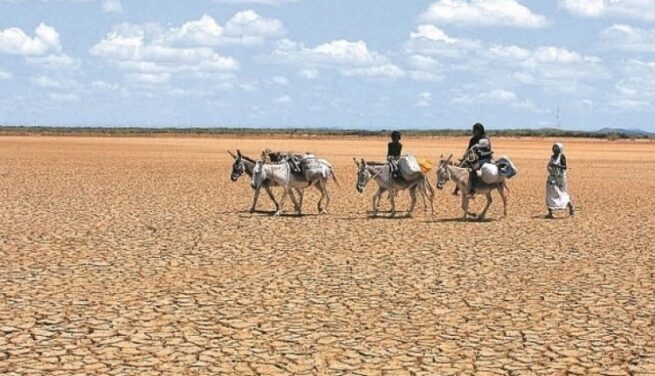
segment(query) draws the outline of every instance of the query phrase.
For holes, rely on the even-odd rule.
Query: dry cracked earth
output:
[[[573,219],[561,212],[555,220],[544,219],[545,167],[553,140],[495,139],[496,155],[507,154],[516,160],[521,172],[512,182],[508,218],[502,220],[500,200],[495,200],[487,222],[461,222],[458,199],[451,195],[452,185],[437,193],[435,216],[424,212],[421,204],[412,219],[369,218],[371,186],[362,195],[356,194],[354,156],[379,160],[386,148],[385,138],[121,138],[0,136],[0,374],[5,375],[651,375],[655,374],[655,195],[655,143],[565,140],[570,167],[570,189],[579,210]],[[270,217],[273,205],[263,193],[257,214],[248,213],[252,193],[246,178],[234,183],[229,180],[232,159],[225,150],[240,148],[245,154],[256,155],[264,148],[315,152],[333,162],[341,187],[331,184],[333,199],[329,215],[316,216],[317,193],[307,192],[304,216]],[[441,153],[461,152],[465,139],[404,139],[405,150],[434,161]],[[407,208],[406,194],[400,195],[398,207]],[[472,203],[478,211],[483,200]]]

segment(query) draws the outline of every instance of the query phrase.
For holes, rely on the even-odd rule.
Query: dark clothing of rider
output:
[[[472,150],[475,155],[475,159],[472,163],[470,177],[470,192],[472,195],[475,191],[475,187],[478,182],[478,176],[477,171],[486,163],[490,163],[493,154],[490,140],[485,131],[484,126],[480,123],[476,123],[473,127],[473,135],[470,140],[469,145],[469,150]]]
[[[402,151],[402,144],[399,142],[401,138],[400,132],[395,131],[391,133],[392,142],[388,143],[387,159],[399,159],[401,155]]]
[[[394,178],[398,178],[399,176],[397,162],[400,159],[402,151],[402,144],[400,143],[401,135],[399,131],[392,131],[391,136],[392,142],[388,143],[387,159],[390,163],[391,172]]]

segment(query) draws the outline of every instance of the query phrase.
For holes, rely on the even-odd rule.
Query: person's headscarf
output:
[[[555,163],[558,164],[560,163],[561,157],[563,154],[564,156],[564,147],[563,143],[558,142],[553,145],[558,147],[559,153],[557,156]]]

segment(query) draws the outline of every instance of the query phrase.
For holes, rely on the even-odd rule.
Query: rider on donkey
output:
[[[479,177],[478,176],[478,172],[485,163],[490,163],[493,154],[490,140],[485,131],[484,126],[480,123],[474,124],[472,129],[473,135],[470,140],[469,145],[468,152],[472,154],[474,158],[472,161],[469,185],[469,194],[474,194],[476,185],[478,184]]]
[[[401,135],[399,131],[393,131],[391,134],[392,141],[388,143],[387,159],[390,163],[391,169],[392,174],[395,179],[399,179],[399,170],[397,162],[401,158],[402,148],[402,144],[400,143]]]

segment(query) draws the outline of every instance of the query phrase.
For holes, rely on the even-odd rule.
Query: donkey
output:
[[[469,211],[469,169],[455,166],[451,161],[452,155],[451,153],[448,158],[444,159],[443,154],[440,158],[440,162],[437,172],[437,188],[442,190],[447,181],[452,180],[457,186],[462,193],[462,208],[464,212],[463,220],[467,220],[469,216],[479,220],[484,219],[493,200],[491,194],[493,190],[497,190],[503,202],[503,218],[507,217],[507,202],[506,191],[509,191],[504,177],[500,177],[499,181],[493,184],[484,184],[480,183],[475,186],[475,194],[485,194],[487,202],[482,213],[478,215]]]
[[[301,215],[302,203],[304,195],[303,190],[313,186],[322,194],[317,204],[319,214],[325,214],[331,200],[329,192],[327,188],[328,179],[330,175],[337,185],[339,184],[332,168],[328,163],[321,163],[321,167],[325,169],[325,173],[320,177],[313,180],[308,180],[303,176],[299,176],[294,174],[288,162],[274,163],[266,163],[260,160],[256,162],[253,171],[251,182],[251,186],[257,190],[267,181],[282,187],[284,192],[275,215],[279,216],[282,212],[287,195],[290,195],[296,211],[298,215]],[[298,190],[299,196],[298,202],[292,193],[292,189]],[[326,205],[321,206],[324,200]]]
[[[244,173],[252,178],[254,169],[256,162],[244,155],[238,149],[236,155],[228,150],[228,153],[233,157],[234,161],[232,166],[231,181],[236,182]],[[280,210],[280,206],[278,202],[275,198],[270,187],[278,186],[277,183],[270,181],[265,181],[260,187],[254,190],[252,207],[248,210],[252,213],[256,211],[256,206],[259,196],[261,187],[263,187],[274,204],[276,208],[276,212]],[[296,194],[301,194],[301,190],[296,190]]]
[[[373,215],[377,217],[380,197],[384,192],[389,191],[389,197],[391,204],[391,217],[395,217],[395,195],[396,191],[409,189],[411,202],[407,217],[411,217],[416,203],[416,191],[418,189],[424,199],[425,210],[427,211],[427,197],[429,201],[431,209],[431,213],[434,214],[434,190],[425,175],[421,175],[410,181],[399,181],[393,178],[390,163],[383,163],[367,162],[362,158],[360,163],[355,157],[353,159],[358,168],[358,176],[356,188],[359,193],[362,193],[369,181],[373,179],[378,183],[378,190],[373,197]]]

